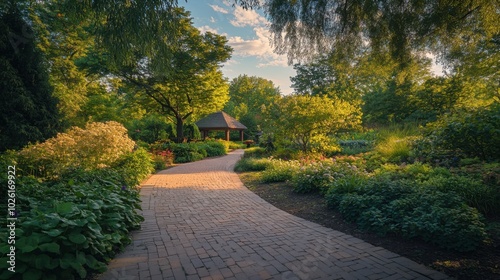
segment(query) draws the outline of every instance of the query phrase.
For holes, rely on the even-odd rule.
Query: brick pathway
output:
[[[243,152],[239,150],[222,157],[184,164],[158,173],[143,183],[141,193],[144,221],[141,230],[132,234],[133,242],[109,264],[108,271],[100,276],[101,280],[118,279],[122,280],[167,279],[354,279],[449,279],[446,275],[423,266],[380,247],[376,247],[356,238],[302,219],[275,208],[247,189],[232,170],[236,161],[240,158]]]

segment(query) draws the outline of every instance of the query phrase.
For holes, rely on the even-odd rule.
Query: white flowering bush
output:
[[[80,168],[86,170],[90,170],[110,166],[126,153],[130,152],[134,149],[135,142],[128,137],[126,128],[119,123],[112,121],[103,123],[89,123],[84,129],[77,127],[70,128],[66,133],[60,133],[55,137],[49,139],[42,143],[27,146],[18,153],[18,165],[25,173],[44,178],[51,178],[56,177],[68,170],[74,168]]]

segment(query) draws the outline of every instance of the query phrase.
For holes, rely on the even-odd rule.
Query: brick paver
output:
[[[232,170],[244,151],[238,150],[226,156],[181,165],[155,174],[142,184],[141,195],[144,220],[141,230],[132,233],[133,242],[109,264],[107,272],[100,276],[101,280],[118,279],[122,280],[165,279],[371,279],[450,279],[445,275],[380,247],[376,247],[354,237],[296,217],[274,207],[247,189]]]

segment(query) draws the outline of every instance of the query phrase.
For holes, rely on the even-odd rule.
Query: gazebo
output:
[[[247,129],[247,127],[239,122],[235,119],[223,111],[218,111],[220,112],[213,113],[198,121],[196,123],[199,129],[202,134],[203,139],[208,138],[208,131],[214,130],[225,131],[225,137],[228,142],[229,140],[229,134],[231,130],[238,130],[240,133],[240,138],[242,142],[244,140],[244,136],[243,131]]]

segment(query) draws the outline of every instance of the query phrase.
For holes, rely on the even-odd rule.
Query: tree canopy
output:
[[[299,146],[301,150],[305,152],[310,151],[311,145],[314,141],[322,141],[330,134],[346,129],[353,129],[360,125],[361,121],[359,109],[344,101],[336,99],[332,99],[325,96],[314,96],[292,95],[281,98],[267,110],[267,126],[275,133],[275,137],[282,141],[287,140]]]
[[[14,34],[32,34],[32,30],[24,19],[20,10],[15,7],[0,16],[0,64],[0,152],[8,149],[19,148],[31,142],[41,141],[55,135],[61,125],[59,121],[57,107],[57,99],[52,96],[52,91],[47,70],[47,63],[42,54],[36,47],[33,36],[21,37],[22,41],[13,42]]]
[[[302,61],[312,58],[315,54],[338,50],[343,52],[347,56],[368,45],[373,52],[387,51],[403,66],[412,58],[412,54],[430,52],[444,54],[449,52],[450,48],[460,42],[467,42],[481,38],[488,40],[500,34],[500,2],[493,0],[474,0],[458,1],[436,0],[411,0],[407,1],[391,0],[387,1],[365,0],[316,0],[294,1],[268,0],[264,1],[250,0],[235,0],[244,7],[263,7],[270,21],[270,28],[273,34],[273,44],[278,53],[287,53],[290,63],[295,60]]]
[[[268,107],[280,97],[280,92],[279,87],[276,87],[272,81],[262,78],[253,76],[241,75],[232,80],[229,87],[229,100],[223,110],[246,125],[250,133],[254,133],[258,131],[263,123],[263,110]]]
[[[228,85],[220,70],[220,64],[229,59],[232,50],[227,44],[227,39],[222,36],[208,32],[202,35],[198,29],[193,26],[188,13],[181,8],[174,8],[180,20],[175,30],[177,38],[177,42],[166,42],[164,46],[169,48],[169,55],[165,57],[160,54],[156,54],[148,56],[136,55],[134,65],[111,69],[111,73],[120,77],[128,84],[128,89],[137,94],[149,97],[149,107],[157,108],[171,118],[177,126],[177,141],[183,141],[183,125],[185,120],[193,115],[200,116],[222,109],[228,98]],[[161,63],[169,65],[169,70],[156,68],[154,64]]]

